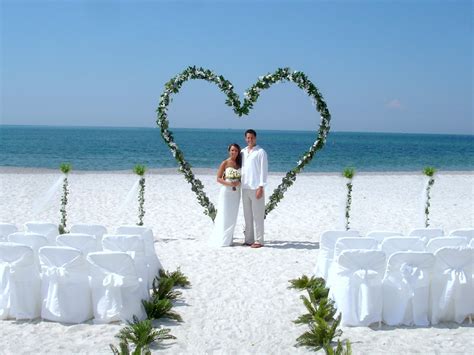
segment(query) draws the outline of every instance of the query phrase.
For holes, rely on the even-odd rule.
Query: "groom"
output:
[[[242,150],[242,172],[241,176],[242,200],[245,222],[245,245],[249,245],[253,248],[259,248],[263,246],[264,242],[264,227],[265,207],[264,188],[267,182],[268,168],[268,162],[266,152],[256,144],[257,133],[252,129],[245,131],[245,139],[247,143],[247,147]]]

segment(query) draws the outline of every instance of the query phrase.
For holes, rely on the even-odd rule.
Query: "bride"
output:
[[[221,184],[218,201],[217,214],[215,221],[214,229],[209,240],[209,244],[216,247],[225,246],[231,246],[233,241],[233,234],[236,223],[240,201],[241,194],[240,187],[240,171],[242,160],[240,152],[241,150],[238,144],[233,143],[228,146],[228,150],[229,158],[223,161],[220,166],[217,173],[217,182]]]

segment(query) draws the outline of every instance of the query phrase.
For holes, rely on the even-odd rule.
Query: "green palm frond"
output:
[[[329,289],[323,286],[325,284],[318,284],[313,287],[307,290],[310,300],[315,304],[319,304],[323,299],[327,299],[329,293]]]
[[[309,347],[316,351],[323,349],[327,355],[351,355],[351,347],[349,341],[346,341],[345,346],[339,339],[335,345],[336,338],[342,336],[342,331],[338,328],[341,321],[341,313],[335,318],[337,311],[332,300],[329,299],[329,290],[326,286],[324,279],[304,276],[297,279],[290,280],[290,287],[302,291],[307,290],[308,296],[301,295],[300,297],[308,313],[302,315],[292,322],[296,324],[305,324],[310,328],[296,339],[296,346],[304,346]]]
[[[167,318],[172,319],[179,322],[183,321],[181,316],[176,312],[172,311],[173,303],[168,299],[164,299],[152,298],[148,301],[146,300],[142,300],[142,303],[145,309],[146,314],[148,319],[154,319]]]
[[[310,289],[317,287],[325,287],[325,280],[322,278],[315,278],[313,275],[310,279],[307,275],[304,275],[299,278],[290,280],[289,281],[291,285],[288,287],[291,289],[303,290]]]
[[[345,168],[343,171],[343,175],[345,178],[352,179],[355,174],[355,169],[353,168]]]
[[[182,294],[181,292],[173,289],[175,285],[173,278],[159,278],[155,277],[152,284],[152,297],[159,299],[168,299],[173,300],[179,298]]]
[[[137,175],[142,176],[144,175],[146,171],[146,166],[144,165],[140,165],[138,164],[134,166],[133,170]]]
[[[338,326],[340,321],[340,315],[338,318],[334,319],[334,317],[337,311],[336,310],[334,306],[334,302],[331,300],[327,298],[323,298],[320,302],[314,315],[315,317],[320,318],[328,322],[333,323],[331,322],[337,323],[336,326]],[[339,319],[339,322],[336,320]]]
[[[430,166],[426,167],[423,170],[424,175],[427,175],[425,176],[431,177],[435,174],[436,170],[434,167],[428,167]]]
[[[121,341],[119,344],[119,349],[112,344],[109,344],[110,347],[114,355],[130,355],[130,351],[128,342],[124,341]]]
[[[65,174],[68,174],[72,169],[72,165],[68,163],[61,163],[60,166],[60,171]]]
[[[296,324],[311,324],[309,323],[313,322],[313,318],[312,314],[306,314],[299,316],[296,320],[292,321]]]
[[[311,316],[315,315],[317,311],[317,305],[315,305],[305,296],[300,296],[300,297],[302,300],[304,305]]]
[[[181,271],[179,266],[176,271],[170,272],[166,271],[162,269],[159,272],[160,279],[161,278],[169,278],[173,279],[175,285],[181,287],[189,287],[192,285],[191,284],[187,277]]]
[[[165,328],[157,330],[153,328],[152,323],[149,319],[140,321],[135,315],[132,321],[128,322],[128,326],[120,330],[119,334],[115,336],[121,340],[120,348],[124,347],[121,343],[127,344],[131,343],[136,346],[136,350],[140,351],[139,355],[144,351],[149,350],[149,345],[153,343],[157,343],[167,339],[175,339],[175,337],[170,334],[170,329]]]
[[[352,354],[352,350],[350,341],[346,340],[345,344],[339,340],[338,339],[336,348],[329,347],[324,349],[325,350],[327,355],[350,355]]]

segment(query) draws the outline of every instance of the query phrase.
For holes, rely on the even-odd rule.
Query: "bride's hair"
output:
[[[242,165],[242,163],[241,150],[240,146],[236,143],[233,143],[228,146],[228,153],[232,147],[235,147],[239,152],[238,157],[237,155],[236,162],[239,169]]]

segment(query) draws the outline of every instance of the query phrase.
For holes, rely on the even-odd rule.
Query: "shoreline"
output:
[[[50,168],[20,167],[0,166],[0,174],[47,174],[60,173],[59,168],[54,169]],[[422,175],[422,171],[412,171],[358,171],[355,168],[356,176],[401,175]],[[74,170],[74,168],[70,174],[74,175],[93,174],[107,174],[134,175],[132,169],[126,170]],[[178,170],[178,168],[158,168],[147,170],[147,175],[182,175]],[[439,170],[435,173],[438,175],[474,175],[474,170]],[[306,172],[302,171],[296,176],[341,176],[342,172]],[[192,168],[195,175],[215,175],[217,169],[209,168]],[[280,176],[285,174],[288,172],[276,172],[272,171],[268,173],[271,176]]]

